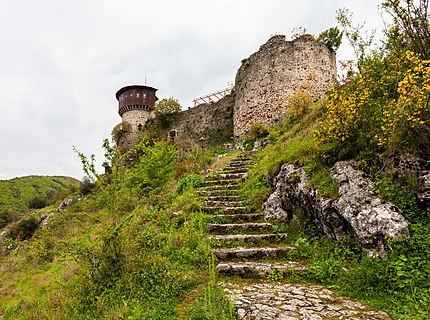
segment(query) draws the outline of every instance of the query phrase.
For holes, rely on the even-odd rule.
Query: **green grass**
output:
[[[199,211],[202,201],[192,188],[202,180],[195,175],[181,176],[181,189],[173,173],[176,158],[166,157],[172,154],[172,147],[168,146],[152,151],[151,146],[147,145],[143,149],[147,156],[158,161],[140,161],[125,174],[112,175],[109,185],[105,179],[94,191],[60,213],[55,214],[46,227],[37,229],[29,242],[14,240],[14,249],[0,255],[0,314],[6,319],[173,319],[180,317],[198,319],[227,319],[232,307],[218,288],[213,273],[214,267],[206,237],[203,215]],[[37,217],[55,211],[55,205],[34,211],[32,215]],[[165,170],[158,170],[156,166],[170,166],[168,179],[163,179]],[[184,304],[183,300],[194,293],[194,300]],[[148,185],[147,180],[149,174],[156,176]],[[135,187],[130,188],[129,181],[136,182]],[[157,189],[157,193],[152,193],[150,188]],[[143,189],[149,191],[146,195],[142,193]]]
[[[43,176],[30,176],[26,177],[16,178],[9,180],[0,180],[0,228],[5,226],[8,223],[15,220],[19,220],[23,213],[33,208],[41,208],[56,203],[69,194],[75,192],[79,189],[79,182],[75,179],[67,177]]]

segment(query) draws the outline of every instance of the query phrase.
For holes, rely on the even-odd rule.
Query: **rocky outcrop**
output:
[[[409,235],[407,222],[398,208],[394,204],[380,200],[373,191],[373,183],[366,174],[354,168],[354,162],[348,161],[343,161],[335,164],[331,171],[333,179],[339,186],[339,197],[334,200],[318,196],[317,190],[309,186],[309,181],[303,169],[288,165],[283,165],[280,172],[274,180],[275,192],[271,195],[263,206],[266,219],[274,218],[291,219],[298,212],[302,212],[313,221],[320,233],[327,235],[337,240],[342,239],[345,235],[350,234],[355,238],[360,246],[371,252],[382,253],[384,249],[384,239],[388,236],[394,238]]]
[[[61,212],[66,208],[70,206],[79,201],[81,201],[80,200],[79,196],[78,198],[68,198],[63,200],[57,208],[57,212]]]
[[[415,191],[417,198],[420,202],[421,206],[426,209],[429,214],[430,212],[430,161],[423,159],[411,154],[401,154],[403,155],[394,156],[390,158],[386,161],[385,166],[391,169],[398,178],[403,179],[407,179],[409,178],[415,180]]]

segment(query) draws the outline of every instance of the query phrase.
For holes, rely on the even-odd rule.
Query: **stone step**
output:
[[[217,173],[210,177],[211,180],[237,180],[242,178],[244,174],[245,173],[232,173],[228,172],[230,173]]]
[[[235,161],[231,161],[228,165],[230,167],[240,167],[245,168],[250,164],[251,160],[233,160]]]
[[[203,186],[196,188],[196,190],[197,192],[202,191],[218,191],[237,190],[239,186],[238,184],[226,184],[224,185],[215,185]]]
[[[235,231],[243,232],[247,232],[251,231],[258,232],[271,231],[272,229],[272,224],[270,223],[238,223],[224,224],[208,223],[207,226],[210,232],[214,233],[223,234],[224,234]]]
[[[207,201],[237,201],[239,198],[239,196],[235,195],[210,195],[207,197]]]
[[[218,259],[222,260],[245,259],[252,259],[273,258],[280,257],[287,254],[296,249],[293,247],[284,246],[282,247],[263,247],[243,248],[241,247],[235,248],[213,249],[212,252]]]
[[[253,243],[263,241],[272,241],[274,242],[282,240],[286,238],[287,234],[283,233],[275,234],[269,233],[271,234],[235,234],[219,235],[215,235],[209,236],[209,239],[215,241],[231,241],[244,242]]]
[[[217,200],[206,200],[205,202],[205,206],[212,207],[222,207],[220,208],[227,207],[243,207],[243,201],[235,201]]]
[[[293,262],[293,261],[278,263],[280,262],[257,262],[248,261],[244,262],[222,262],[217,264],[216,268],[217,272],[221,275],[228,276],[238,276],[246,278],[253,277],[266,277],[272,273],[273,271],[277,271],[283,274],[294,272],[296,273],[305,271],[309,268],[303,264],[299,262]]]
[[[210,186],[217,185],[215,186],[222,185],[239,185],[241,181],[237,179],[227,179],[229,180],[223,179],[215,179],[211,180],[206,180],[203,182],[203,186]]]
[[[237,196],[238,191],[239,190],[235,188],[231,188],[229,189],[197,189],[196,192],[201,196],[207,198],[211,197],[226,196]]]
[[[242,153],[237,156],[236,159],[241,159],[245,158],[249,159],[250,157],[253,153],[251,152],[245,152],[247,153]]]
[[[264,218],[264,214],[242,214],[238,213],[240,214],[223,214],[211,215],[209,216],[210,218],[216,220],[214,221],[235,222],[243,222],[256,221],[260,220]]]
[[[222,213],[237,214],[246,212],[247,208],[248,207],[216,207],[204,206],[201,208],[202,212],[215,214],[218,213]]]
[[[244,174],[248,171],[247,168],[236,167],[232,167],[228,166],[224,168],[223,168],[221,172],[224,173],[237,173]]]

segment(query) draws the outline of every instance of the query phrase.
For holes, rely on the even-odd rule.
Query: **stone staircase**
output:
[[[236,307],[238,320],[284,319],[352,319],[383,320],[390,319],[386,313],[373,311],[363,305],[340,296],[321,286],[293,284],[284,281],[278,282],[292,272],[304,272],[308,268],[300,262],[289,261],[288,257],[295,248],[287,244],[288,236],[284,233],[276,233],[272,224],[265,221],[262,212],[254,212],[248,208],[240,198],[238,190],[247,171],[247,167],[251,162],[249,155],[242,154],[230,163],[221,171],[207,178],[198,191],[205,200],[205,204],[202,209],[208,220],[207,226],[212,247],[212,251],[218,260],[216,268],[221,280],[219,283],[228,297]],[[237,281],[237,277],[248,279]],[[260,278],[265,278],[272,281],[267,281]]]
[[[201,210],[206,213],[209,221],[207,225],[214,254],[218,260],[216,268],[218,273],[223,276],[238,276],[247,278],[266,277],[275,271],[280,273],[301,272],[307,268],[303,265],[297,262],[286,261],[287,254],[296,249],[284,243],[287,235],[283,233],[274,233],[272,224],[264,221],[264,215],[259,212],[252,212],[240,199],[238,191],[251,160],[249,155],[241,154],[221,171],[207,178],[198,191],[205,199],[205,203]]]

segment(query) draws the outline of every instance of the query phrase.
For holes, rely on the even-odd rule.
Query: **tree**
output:
[[[154,112],[156,117],[160,122],[162,125],[166,126],[170,125],[177,115],[181,110],[181,106],[177,99],[176,99],[172,97],[168,98],[164,98],[160,100],[156,103]]]
[[[345,34],[350,44],[354,51],[356,57],[357,63],[357,67],[361,73],[361,67],[365,58],[371,51],[371,46],[373,42],[374,38],[374,30],[369,33],[365,32],[364,35],[362,31],[365,24],[353,25],[352,20],[352,13],[348,9],[344,8],[336,10],[336,19],[343,30],[342,34]]]
[[[386,30],[388,41],[388,48],[392,51],[403,50],[408,49],[421,55],[425,59],[430,59],[430,27],[428,6],[429,4],[429,0],[387,0],[382,3],[382,7],[386,12],[392,16],[393,20],[392,26]]]
[[[324,31],[317,37],[317,41],[321,42],[325,44],[336,52],[340,45],[341,45],[343,34],[343,30],[342,32],[336,27],[332,27]]]

